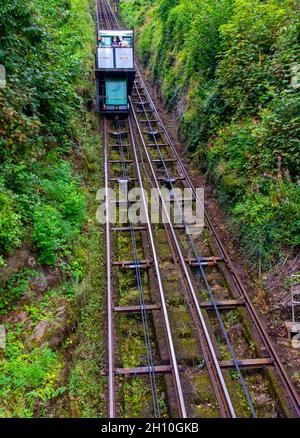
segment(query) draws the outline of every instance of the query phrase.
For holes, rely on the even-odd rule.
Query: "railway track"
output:
[[[132,260],[127,261],[121,260],[113,260],[111,253],[111,229],[108,221],[106,226],[107,244],[107,269],[108,291],[109,355],[109,408],[110,416],[114,418],[116,405],[115,396],[115,375],[148,374],[151,390],[154,416],[159,417],[159,406],[156,382],[156,371],[171,372],[173,379],[175,392],[180,415],[186,418],[186,413],[179,373],[168,316],[166,303],[163,290],[157,256],[153,238],[151,226],[145,198],[142,198],[142,206],[146,220],[145,226],[140,228],[129,222],[126,226],[113,228],[114,233],[128,233],[130,237],[130,244],[132,256]],[[121,121],[117,115],[113,120],[104,119],[105,145],[105,169],[107,189],[111,183],[121,182],[125,193],[124,202],[127,206],[129,202],[126,193],[135,186],[143,187],[134,141],[132,125],[130,119]],[[120,314],[140,313],[146,351],[146,361],[147,373],[142,367],[128,368],[117,368],[115,354],[115,339],[113,330],[115,315]],[[125,271],[132,270],[134,274],[134,286],[137,290],[139,303],[125,306],[115,306],[111,282],[112,266],[116,269]],[[151,309],[161,313],[161,317],[163,321],[166,341],[168,348],[170,365],[160,368],[154,364],[154,353],[152,348],[148,313]],[[156,280],[155,288],[159,291],[159,304],[146,302],[142,270],[153,269]],[[143,238],[147,239],[149,245],[151,261],[141,259],[137,248],[138,242],[137,234],[143,234]],[[119,167],[113,176],[108,166],[113,163]],[[118,160],[109,160],[110,150],[118,154]],[[108,193],[106,193],[106,212],[110,210]],[[132,176],[132,170],[128,170],[129,165],[131,169],[133,163],[136,170]],[[114,141],[109,141],[111,136]]]
[[[197,341],[203,368],[207,370],[211,387],[216,399],[218,416],[226,417],[247,416],[266,416],[256,400],[255,383],[269,387],[273,411],[274,416],[300,416],[299,399],[249,298],[208,215],[204,211],[205,227],[203,234],[187,234],[188,224],[184,217],[181,225],[174,224],[162,192],[166,186],[173,191],[171,212],[181,207],[175,188],[190,188],[192,206],[201,205],[197,192],[164,126],[137,67],[137,75],[130,105],[130,115],[124,119],[117,117],[103,120],[105,158],[106,212],[111,209],[108,194],[109,188],[121,181],[126,191],[133,187],[156,188],[165,219],[163,231],[169,251],[172,269],[176,274],[182,295],[184,311],[193,327],[193,339]],[[142,205],[146,220],[141,228],[129,222],[125,227],[113,227],[106,222],[107,258],[108,323],[108,366],[109,412],[110,418],[120,414],[116,393],[119,385],[115,382],[121,376],[146,376],[151,393],[152,415],[158,418],[161,414],[161,403],[157,382],[162,374],[173,377],[171,382],[165,378],[166,391],[171,399],[175,393],[176,406],[172,411],[162,415],[198,416],[188,393],[192,388],[187,382],[203,372],[195,362],[186,364],[180,350],[180,340],[174,337],[174,323],[171,317],[170,295],[168,291],[168,269],[164,269],[157,240],[157,234],[161,231],[150,223],[147,201],[143,196]],[[143,333],[145,350],[143,366],[118,367],[119,358],[115,355],[120,341],[116,332],[120,327],[116,322],[118,314],[138,314]],[[124,272],[131,270],[134,274],[135,287],[138,291],[139,303],[121,306],[115,301],[121,298],[117,295],[116,269]],[[113,260],[112,237],[117,233],[128,233],[132,260]],[[121,29],[106,0],[98,0],[97,27]],[[252,339],[244,342],[244,355],[241,356],[240,340],[234,338],[229,322],[234,314],[240,328],[239,337],[246,338],[251,331]],[[145,293],[142,271],[146,269],[148,273],[148,286],[153,292]],[[137,245],[142,247],[148,258],[142,260]],[[167,346],[167,353],[163,351],[162,343]],[[157,343],[157,338],[163,335],[164,339]],[[127,197],[124,201],[128,207],[129,201]],[[116,165],[114,176],[111,170]],[[116,155],[111,158],[112,150]]]
[[[106,222],[107,262],[108,317],[108,375],[109,397],[109,416],[114,418],[116,414],[115,383],[116,375],[130,375],[147,374],[151,389],[153,412],[154,417],[160,417],[159,396],[157,390],[156,377],[157,373],[168,372],[172,373],[174,392],[175,392],[179,415],[184,418],[187,416],[179,373],[168,316],[167,307],[161,280],[157,254],[153,238],[146,200],[142,198],[142,206],[146,220],[145,227],[138,229],[130,222],[124,227],[114,228],[114,233],[129,233],[133,259],[127,263],[121,260],[112,262],[111,243],[111,229],[109,221]],[[121,182],[126,193],[135,186],[143,188],[143,184],[137,156],[131,120],[121,120],[117,116],[110,120],[105,118],[103,123],[105,158],[106,211],[109,217],[111,208],[108,190],[111,183]],[[116,368],[114,325],[116,313],[128,314],[133,313],[140,313],[146,351],[146,367]],[[138,293],[139,305],[114,306],[113,289],[111,280],[112,276],[112,266],[122,270],[129,269],[134,270],[134,282]],[[169,365],[155,365],[150,333],[148,312],[152,310],[160,312],[163,323],[166,344],[168,349]],[[155,287],[159,292],[159,305],[148,303],[145,298],[142,271],[146,264],[147,269],[152,269],[157,283]],[[153,265],[140,259],[137,248],[137,233],[142,233],[149,243],[151,260],[153,260]],[[101,5],[99,23],[103,23],[108,29],[110,22]],[[112,176],[110,167],[111,163],[118,164],[117,175]],[[118,155],[118,160],[109,160],[111,149]],[[134,177],[128,167],[135,163]],[[124,198],[127,207],[129,202],[127,197]]]

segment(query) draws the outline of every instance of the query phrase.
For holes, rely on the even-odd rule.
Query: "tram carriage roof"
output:
[[[108,36],[108,37],[112,36],[130,37],[128,36],[132,37],[134,32],[131,30],[100,30],[99,33],[100,36]]]

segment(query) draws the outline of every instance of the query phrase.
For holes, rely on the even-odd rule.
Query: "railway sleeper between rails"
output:
[[[154,366],[150,368],[148,367],[143,367],[123,368],[117,368],[115,369],[115,373],[121,375],[148,375],[151,370],[156,374],[169,374],[173,372],[173,367],[170,365],[157,365],[159,366]],[[183,368],[179,365],[178,367],[179,371]]]
[[[235,366],[234,362],[237,362],[240,368],[251,369],[256,369],[263,368],[267,366],[273,366],[275,361],[271,358],[259,358],[257,359],[239,359],[235,361],[231,360],[224,360],[219,362],[221,368],[235,368]]]
[[[158,120],[154,119],[151,119],[147,120],[139,120],[140,123],[158,123]]]
[[[222,257],[217,257],[213,256],[211,257],[202,257],[200,261],[202,265],[215,266],[216,266],[218,262],[223,262],[226,260]],[[195,267],[199,266],[199,259],[195,258],[188,257],[184,259],[188,264],[190,266]]]
[[[151,162],[155,164],[159,164],[163,162],[168,163],[173,163],[177,162],[177,160],[173,158],[169,158],[165,159],[164,158],[162,159],[152,159]]]
[[[213,310],[215,305],[217,306],[219,310],[228,310],[235,309],[238,307],[245,306],[245,301],[243,300],[227,300],[223,301],[218,301],[210,302],[212,301],[204,302],[200,302],[200,307],[207,310]]]
[[[146,131],[142,132],[143,134],[144,135],[154,136],[153,137],[163,134],[164,134],[164,131],[160,130],[156,131],[152,130],[153,131]]]
[[[135,231],[147,231],[147,227],[145,226],[137,226],[133,227],[113,227],[111,230],[114,232],[131,232],[132,230]]]
[[[153,261],[151,260],[137,260],[137,263],[133,260],[129,261],[114,261],[112,265],[120,268],[123,269],[134,269],[138,268],[143,269],[148,269],[153,266]]]
[[[274,366],[274,362],[272,358],[261,358],[259,359],[240,359],[236,361],[231,360],[227,360],[219,361],[220,367],[224,369],[230,369],[235,367],[234,362],[237,362],[240,367],[246,369],[258,369],[270,366]],[[131,368],[116,368],[114,373],[121,375],[145,375],[149,373],[149,367],[133,367]],[[153,366],[152,369],[156,374],[167,374],[172,372],[172,367],[169,365],[160,365],[156,366]],[[183,368],[180,364],[177,368],[182,372]]]
[[[124,137],[129,135],[129,132],[127,131],[111,131],[110,134],[111,136],[118,137]]]
[[[125,180],[122,178],[109,178],[109,181],[112,182],[119,182],[119,183]],[[127,180],[128,183],[133,182],[139,181],[138,180],[138,179],[133,177],[129,177]]]
[[[146,304],[148,305],[140,306],[141,305],[135,306],[116,306],[112,309],[116,312],[121,313],[137,313],[141,312],[141,309],[143,309],[147,311],[159,311],[161,310],[161,306],[157,304]]]
[[[166,147],[164,148],[169,147],[170,147],[170,145],[166,143],[156,143],[158,144],[152,143],[148,143],[147,146],[149,148]]]
[[[150,103],[149,101],[142,101],[138,100],[140,101],[133,101],[134,104],[142,106],[147,105],[151,104]]]

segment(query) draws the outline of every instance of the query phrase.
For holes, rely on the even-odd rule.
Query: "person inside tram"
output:
[[[114,47],[118,47],[120,44],[120,38],[117,36],[118,37],[114,36],[113,39],[112,46]]]
[[[120,38],[120,45],[119,43],[120,47],[128,47],[129,46],[127,41],[125,40],[121,37]]]
[[[98,47],[101,47],[102,45],[102,37],[100,36],[99,35],[97,39],[98,41]]]

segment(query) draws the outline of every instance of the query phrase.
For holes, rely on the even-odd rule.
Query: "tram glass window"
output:
[[[109,80],[107,81],[106,82],[106,105],[109,106],[122,106],[127,105],[127,90],[126,81],[124,80]]]
[[[111,37],[103,36],[102,39],[101,46],[104,47],[111,47],[112,45],[112,39]]]
[[[132,38],[130,37],[124,36],[123,39],[124,42],[125,40],[128,44],[128,47],[132,47]]]

